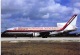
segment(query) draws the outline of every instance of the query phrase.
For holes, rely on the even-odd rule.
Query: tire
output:
[[[43,35],[42,38],[47,38],[47,35]]]

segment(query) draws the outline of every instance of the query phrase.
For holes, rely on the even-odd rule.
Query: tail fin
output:
[[[68,25],[71,25],[76,26],[77,16],[77,14],[74,14],[70,20],[58,31],[60,31],[64,30],[67,26],[68,28]]]
[[[70,24],[71,25],[76,26],[77,16],[77,14],[75,18]]]

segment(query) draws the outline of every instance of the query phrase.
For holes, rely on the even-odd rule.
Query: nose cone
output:
[[[14,30],[14,28],[9,28],[6,30]]]

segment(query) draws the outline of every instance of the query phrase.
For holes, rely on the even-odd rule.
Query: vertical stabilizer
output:
[[[70,25],[75,26],[76,26],[77,19],[77,15],[74,20],[70,23]]]
[[[65,29],[69,26],[71,25],[76,27],[77,15],[78,14],[74,14],[66,24],[59,30],[57,31],[61,31]]]

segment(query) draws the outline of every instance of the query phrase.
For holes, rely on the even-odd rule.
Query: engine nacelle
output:
[[[36,32],[34,32],[33,35],[34,36],[36,37],[40,35],[40,33]]]

